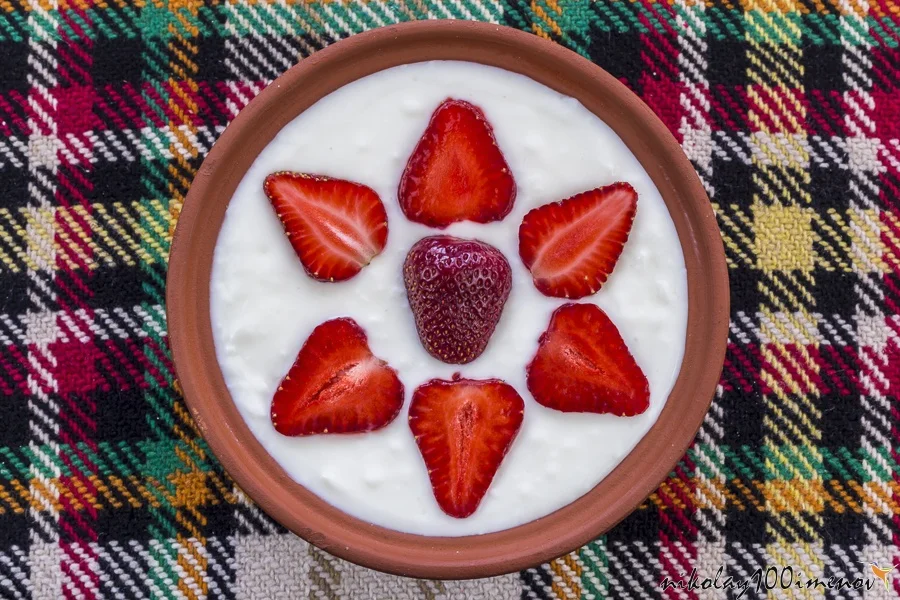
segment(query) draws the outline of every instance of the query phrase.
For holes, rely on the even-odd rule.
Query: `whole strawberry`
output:
[[[421,342],[430,355],[446,363],[461,364],[471,362],[483,353],[500,318],[512,286],[511,271],[508,261],[499,250],[483,242],[446,236],[433,236],[422,239],[411,248],[404,263],[403,274],[409,302]]]

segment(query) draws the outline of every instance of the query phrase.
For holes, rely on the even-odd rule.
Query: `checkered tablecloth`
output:
[[[660,580],[690,573],[748,578],[758,569],[788,565],[821,578],[868,576],[862,561],[900,562],[900,402],[900,7],[891,0],[619,0],[595,2],[584,0],[341,0],[0,0],[0,598],[77,598],[432,599],[725,597],[726,591],[661,591]],[[163,308],[166,263],[174,225],[194,172],[229,120],[275,76],[327,44],[365,29],[399,21],[447,17],[494,21],[552,39],[599,63],[644,98],[677,136],[709,191],[723,231],[732,285],[732,336],[717,397],[694,446],[653,496],[614,531],[564,558],[522,573],[473,582],[429,582],[387,576],[348,564],[311,547],[267,519],[224,473],[193,426],[174,379]],[[862,597],[862,592],[816,588],[768,592],[775,597]],[[878,580],[866,597],[893,597],[900,589],[898,576],[887,590]],[[746,598],[765,596],[752,583]]]

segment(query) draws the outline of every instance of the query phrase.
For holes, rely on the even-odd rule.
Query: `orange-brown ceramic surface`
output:
[[[189,407],[204,437],[232,477],[267,513],[306,540],[335,555],[369,567],[403,575],[434,578],[463,578],[491,576],[530,567],[575,549],[611,528],[652,492],[686,450],[707,412],[723,364],[729,312],[728,282],[723,247],[713,212],[698,178],[674,138],[646,106],[613,77],[580,56],[533,35],[494,25],[457,21],[430,21],[392,26],[351,37],[303,60],[266,89],[238,115],[209,153],[195,179],[180,216],[171,253],[167,286],[168,331],[176,368]],[[216,359],[209,310],[209,286],[214,248],[229,200],[252,161],[284,125],[328,93],[366,75],[401,64],[432,60],[468,60],[520,73],[575,99],[611,126],[634,153],[654,181],[671,213],[682,245],[688,276],[688,325],[684,362],[671,395],[655,425],[621,464],[588,494],[544,518],[502,532],[453,538],[418,536],[389,530],[346,515],[290,479],[253,436],[232,401]]]

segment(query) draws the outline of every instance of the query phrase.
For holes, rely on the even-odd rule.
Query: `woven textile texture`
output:
[[[306,0],[0,0],[0,598],[75,598],[434,599],[726,597],[726,591],[662,591],[658,582],[690,572],[748,577],[759,567],[791,565],[812,576],[866,576],[861,561],[900,562],[900,65],[900,7],[891,0],[530,0]],[[733,296],[731,337],[721,385],[697,441],[656,493],[628,519],[596,542],[538,569],[477,582],[428,582],[382,575],[333,558],[286,532],[260,512],[224,473],[193,426],[174,380],[163,309],[166,263],[174,226],[193,174],[228,121],[273,78],[317,49],[364,29],[404,20],[453,17],[503,23],[561,43],[606,68],[642,97],[675,133],[710,193],[725,241]],[[867,592],[813,588],[768,591],[770,597],[896,597],[900,576]],[[767,596],[752,586],[744,598]]]

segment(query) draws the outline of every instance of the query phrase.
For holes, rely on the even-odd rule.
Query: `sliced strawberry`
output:
[[[271,419],[276,430],[285,435],[298,436],[326,433],[348,433],[372,431],[385,426],[395,419],[403,404],[404,388],[395,371],[384,361],[374,356],[369,348],[365,331],[351,318],[338,318],[324,322],[315,328],[299,352],[297,358],[275,393],[271,408]]]
[[[435,497],[442,510],[452,517],[463,518],[470,516],[478,507],[516,435],[523,420],[524,402],[514,388],[499,379],[481,380],[460,379],[458,375],[451,381],[434,379],[422,385],[414,392],[409,411],[409,423],[427,468]]]
[[[644,374],[633,358],[615,325],[603,311],[594,304],[566,304],[557,309],[552,316],[548,329],[541,335],[536,355],[527,367],[527,385],[535,400],[546,407],[566,412],[610,413],[621,416],[633,416],[644,412],[649,406],[649,384]]]
[[[610,275],[628,238],[636,212],[637,194],[630,184],[620,182],[578,194],[562,201],[541,206],[527,213],[519,229],[519,253],[525,265],[531,272],[535,285],[544,295],[576,299],[595,293]]]
[[[319,281],[343,281],[354,276],[384,249],[388,235],[387,216],[382,202],[373,190],[361,184],[321,176],[290,172],[279,172],[268,175],[263,187],[274,208],[294,249],[308,274]]]
[[[424,133],[410,157],[399,186],[398,197],[403,212],[410,220],[433,227],[443,228],[454,222],[467,220],[483,223],[501,220],[511,211],[516,194],[515,181],[494,137],[492,128],[479,108],[465,101],[447,99],[436,109]]]

